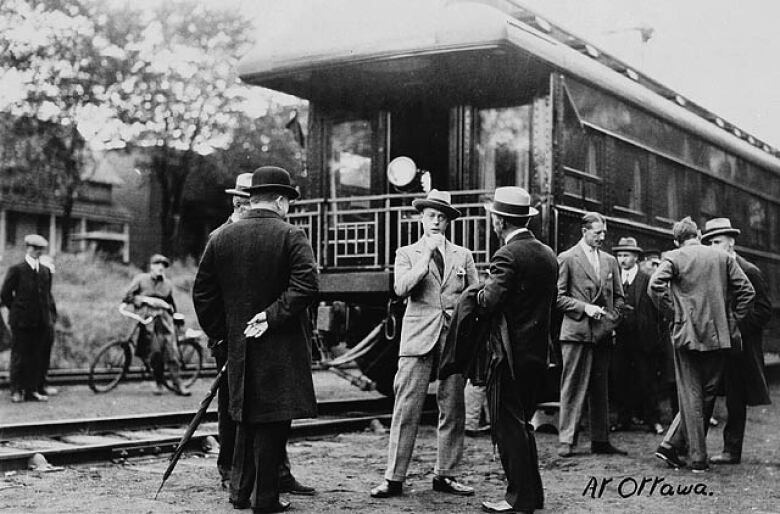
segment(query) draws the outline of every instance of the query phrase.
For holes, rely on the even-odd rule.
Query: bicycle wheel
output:
[[[100,349],[90,365],[89,377],[88,382],[90,388],[96,393],[105,393],[115,388],[125,375],[132,360],[131,346],[127,340],[116,340],[106,344]]]
[[[179,375],[183,387],[190,387],[198,378],[203,365],[203,353],[202,348],[197,340],[190,339],[186,339],[178,343],[179,361],[180,364]],[[165,385],[169,390],[174,390],[173,382],[171,380],[168,372],[166,370],[166,378]]]

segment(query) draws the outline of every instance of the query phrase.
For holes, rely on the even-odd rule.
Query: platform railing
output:
[[[384,195],[360,196],[331,199],[314,199],[298,201],[293,206],[289,215],[291,222],[301,227],[306,232],[312,243],[318,265],[324,270],[392,270],[396,248],[416,242],[423,232],[417,212],[411,202],[422,195],[389,194]],[[490,219],[484,208],[485,190],[453,192],[453,205],[461,211],[462,216],[451,223],[448,230],[449,240],[471,250],[478,266],[486,266],[491,252],[491,230]]]

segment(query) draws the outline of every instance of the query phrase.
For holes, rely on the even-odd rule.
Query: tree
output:
[[[133,64],[108,91],[109,98],[123,124],[123,139],[136,145],[150,147],[153,153],[149,167],[162,192],[161,219],[164,252],[176,255],[184,186],[198,154],[205,155],[228,143],[242,106],[244,86],[240,85],[234,70],[238,57],[249,43],[249,23],[230,12],[211,9],[191,0],[160,2],[151,9],[136,12],[124,19],[134,21],[139,29],[137,40],[126,47],[126,59]]]
[[[88,154],[86,145],[84,120],[91,118],[105,103],[105,92],[114,79],[116,65],[123,62],[117,58],[117,46],[98,33],[100,22],[107,22],[93,12],[94,5],[78,0],[5,0],[0,6],[0,89],[6,92],[0,99],[0,109],[7,114],[4,150],[2,163],[7,187],[27,196],[54,196],[63,210],[62,249],[67,251],[70,238],[72,211],[82,185]]]

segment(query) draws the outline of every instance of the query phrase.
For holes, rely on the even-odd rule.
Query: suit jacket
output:
[[[726,387],[731,387],[733,382],[735,387],[743,387],[747,405],[769,405],[771,401],[765,375],[762,333],[772,316],[772,306],[766,282],[759,268],[737,254],[736,259],[739,266],[745,273],[755,291],[755,298],[747,314],[739,323],[739,327],[742,337],[742,354],[727,360],[727,380]]]
[[[642,353],[649,354],[662,352],[660,326],[662,322],[659,313],[648,294],[647,289],[650,276],[639,269],[632,285],[635,291],[633,302],[628,302],[628,296],[626,292],[626,305],[633,309],[626,309],[624,319],[616,330],[617,343],[630,346]]]
[[[480,306],[489,314],[501,313],[506,321],[511,351],[511,368],[517,377],[527,365],[546,367],[550,340],[551,313],[556,304],[557,292],[558,267],[553,250],[535,238],[531,231],[523,231],[512,238],[494,254],[490,264],[490,274],[479,297]]]
[[[240,220],[225,226],[213,234],[207,243],[193,286],[193,301],[200,324],[210,338],[227,340],[228,355],[229,413],[238,422],[261,423],[316,416],[316,405],[311,374],[311,326],[307,310],[317,297],[318,289],[317,270],[310,244],[304,232],[283,220],[274,212],[263,210],[251,210]],[[246,340],[243,333],[247,323],[256,313],[266,311],[269,328],[259,339]]]
[[[0,303],[9,308],[9,324],[12,329],[19,328],[53,328],[56,318],[56,306],[51,293],[52,277],[51,272],[47,266],[39,264],[39,272],[35,272],[25,260],[8,269],[5,279],[0,290]]]
[[[401,331],[399,356],[422,356],[431,351],[438,341],[442,330],[446,330],[454,308],[461,293],[469,286],[478,283],[478,276],[471,252],[446,240],[444,259],[445,263],[444,278],[440,274],[432,258],[426,263],[422,261],[425,242],[421,239],[417,243],[399,248],[396,252],[394,271],[394,291],[398,297],[408,298]]]
[[[603,251],[599,251],[600,277],[597,277],[594,269],[578,242],[575,246],[561,253],[558,257],[559,272],[557,286],[557,307],[563,314],[559,341],[595,343],[593,329],[596,322],[585,314],[585,305],[590,304],[600,305],[609,311],[621,311],[624,304],[624,295],[621,282],[619,265],[614,257]]]
[[[688,243],[675,250],[668,252],[649,281],[648,292],[656,305],[665,305],[673,311],[673,322],[670,329],[672,342],[675,348],[699,351],[712,351],[732,348],[732,338],[738,337],[736,323],[745,318],[755,295],[754,289],[734,258],[722,250],[697,243]],[[729,297],[734,299],[732,317],[727,304]]]

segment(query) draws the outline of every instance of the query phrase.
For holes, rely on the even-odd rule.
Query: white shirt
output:
[[[39,260],[35,259],[34,259],[28,255],[25,255],[25,259],[28,264],[34,271],[38,272],[39,268]]]
[[[584,239],[581,239],[579,244],[584,253],[591,264],[595,272],[597,277],[600,277],[600,269],[599,258],[597,249],[594,248],[585,243]]]
[[[514,230],[508,234],[507,235],[504,239],[505,244],[506,243],[512,239],[512,238],[521,233],[526,232],[529,230],[526,228],[520,228]]]
[[[637,265],[628,270],[621,269],[621,284],[627,284],[631,285],[635,279],[639,269]]]

